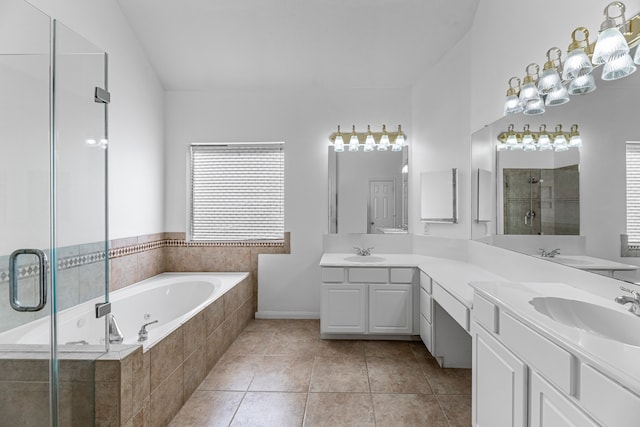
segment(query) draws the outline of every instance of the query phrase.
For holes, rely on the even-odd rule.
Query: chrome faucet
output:
[[[109,343],[116,344],[120,344],[123,342],[124,336],[118,325],[116,320],[115,315],[111,314],[109,321]]]
[[[560,254],[560,248],[557,248],[550,251],[546,251],[545,249],[539,249],[540,256],[543,257],[548,257],[552,258]]]
[[[371,255],[371,250],[374,249],[373,247],[365,248],[354,247],[358,256],[367,256]]]
[[[629,311],[637,316],[640,316],[640,292],[621,286],[620,289],[631,294],[633,296],[620,296],[615,298],[615,302],[624,305],[630,303],[631,305],[628,311]]]
[[[138,333],[138,342],[142,342],[148,339],[148,332],[146,328],[146,327],[150,325],[158,322],[158,320],[157,320],[150,322],[142,325],[142,326]]]

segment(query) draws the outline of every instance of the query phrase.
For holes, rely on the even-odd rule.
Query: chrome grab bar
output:
[[[10,255],[9,265],[10,270],[9,274],[10,278],[10,305],[14,310],[22,312],[34,312],[42,310],[45,306],[47,301],[47,259],[45,254],[42,250],[36,249],[18,249]],[[38,258],[39,280],[39,293],[38,304],[33,306],[23,305],[20,303],[18,295],[18,271],[17,260],[20,255],[34,255]]]

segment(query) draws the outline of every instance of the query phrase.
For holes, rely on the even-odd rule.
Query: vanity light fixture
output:
[[[547,60],[543,67],[543,72],[538,82],[538,90],[541,95],[546,95],[559,89],[562,87],[562,82],[558,71],[558,67],[561,67],[561,49],[554,47],[547,51]],[[553,54],[556,58],[551,58]]]
[[[570,148],[578,148],[582,147],[582,140],[579,133],[577,124],[572,125],[570,132],[563,131],[561,123],[557,125],[554,132],[550,134],[546,129],[546,125],[541,124],[539,132],[532,132],[528,124],[523,126],[523,132],[516,132],[512,123],[505,132],[501,132],[497,137],[498,143],[496,147],[498,151],[510,150],[513,151],[519,150],[528,151],[545,151],[554,150],[558,152],[562,151],[566,151]]]
[[[392,151],[401,151],[405,143],[405,138],[403,133],[401,129],[401,125],[398,125],[398,131],[394,143],[392,147]]]
[[[338,125],[338,131],[333,133],[329,137],[330,145],[333,145],[335,152],[344,152],[347,145],[350,152],[354,152],[361,151],[359,147],[363,146],[363,152],[370,152],[375,150],[382,151],[401,151],[403,147],[407,145],[407,138],[400,125],[397,132],[387,132],[386,125],[382,124],[382,132],[372,132],[369,124],[366,132],[357,132],[354,124],[352,127],[352,131],[349,135],[349,143],[345,144],[343,135]],[[364,144],[360,143],[364,140]],[[392,145],[391,141],[394,141]]]
[[[547,51],[547,60],[544,65],[542,74],[538,83],[539,94],[545,96],[545,106],[553,106],[565,104],[570,101],[568,92],[561,80],[559,70],[561,71],[562,66],[561,55],[561,49],[554,47]]]
[[[355,125],[352,126],[352,131],[349,143],[349,151],[351,152],[355,152],[359,151],[359,142],[357,134],[356,135]]]
[[[562,125],[558,124],[555,129],[553,144],[554,150],[557,152],[564,151],[568,150],[568,142],[567,138],[565,134],[562,130]]]
[[[509,81],[509,89],[507,90],[505,102],[504,107],[504,115],[516,114],[522,112],[524,108],[520,100],[519,95],[521,87],[520,86],[521,80],[517,77],[512,77]]]
[[[630,48],[624,36],[620,30],[619,25],[625,33],[626,32],[627,23],[625,19],[625,14],[626,6],[621,2],[615,1],[608,4],[604,10],[604,14],[605,20],[601,23],[600,33],[594,49],[592,60],[593,64],[604,64],[602,76],[602,80],[613,80],[625,77],[636,71],[633,60],[629,54]],[[609,10],[613,7],[617,7],[619,11],[618,15],[611,16]],[[621,23],[617,25],[616,20],[621,17]]]
[[[523,85],[520,92],[520,101],[524,107],[523,113],[529,115],[536,115],[544,113],[545,111],[544,103],[541,97],[537,86],[537,82],[539,77],[539,65],[532,63],[526,67],[526,72],[527,74],[523,80]]]
[[[551,142],[551,140],[549,134],[546,130],[546,126],[547,125],[543,124],[540,126],[540,130],[538,134],[538,147],[539,151],[548,151],[553,149]]]
[[[525,124],[522,136],[522,146],[524,151],[536,151],[535,140],[533,136],[533,135],[529,129],[529,124]]]
[[[375,142],[373,135],[370,128],[370,125],[367,125],[367,130],[365,142],[364,149],[363,151],[368,152],[370,152],[374,150]]]
[[[390,142],[388,134],[386,130],[386,125],[383,124],[382,129],[382,133],[379,144],[378,143],[377,150],[380,151],[385,151],[389,148],[390,144]]]
[[[340,127],[338,124],[338,128],[337,135],[336,133],[333,140],[334,150],[336,152],[343,152],[344,150],[344,141],[342,135],[340,131]]]
[[[579,132],[578,133],[578,128],[577,124],[575,124],[571,126],[570,137],[568,145],[569,148],[578,148],[582,147],[583,143],[582,144],[582,139]]]
[[[568,95],[577,95],[590,93],[597,88],[592,74],[594,68],[603,65],[602,76],[603,81],[625,78],[637,70],[636,65],[640,65],[640,47],[636,48],[633,59],[630,54],[630,49],[640,45],[640,14],[637,14],[627,21],[625,17],[626,6],[620,1],[613,1],[604,8],[604,20],[601,25],[599,35],[595,43],[589,43],[589,31],[583,27],[576,28],[571,35],[571,43],[568,48],[568,54],[563,65],[558,48],[552,48],[547,51],[547,61],[544,65],[543,72],[538,81],[538,94],[542,102],[538,102],[529,89],[531,81],[538,80],[537,65],[531,63],[527,68],[527,75],[520,86],[520,81],[513,76],[510,80],[504,107],[505,115],[522,113],[529,114],[542,114],[545,106],[560,105],[569,101]],[[554,68],[561,78],[559,86],[553,72]],[[514,99],[519,93],[520,104]]]

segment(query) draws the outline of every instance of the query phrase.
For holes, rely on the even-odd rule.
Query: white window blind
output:
[[[265,143],[263,144],[231,144],[227,145],[207,144],[192,144],[190,148],[191,172],[191,189],[190,239],[200,241],[284,240],[284,156],[283,143]]]
[[[626,142],[626,179],[627,225],[628,243],[630,247],[640,247],[640,142]]]

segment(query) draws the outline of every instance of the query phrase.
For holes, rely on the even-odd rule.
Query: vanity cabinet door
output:
[[[321,313],[321,332],[326,333],[366,333],[367,301],[367,285],[361,284],[341,283],[343,284],[322,284]]]
[[[371,284],[369,287],[369,332],[377,334],[413,334],[413,286],[408,284]]]
[[[574,427],[596,427],[599,425],[595,422],[556,389],[552,386],[537,373],[532,371],[531,378],[531,406],[530,410],[531,416],[531,427],[557,427],[561,426]]]
[[[473,346],[473,404],[472,415],[474,427],[523,427],[527,425],[526,407],[527,403],[527,366],[518,358],[474,321],[472,326]]]

